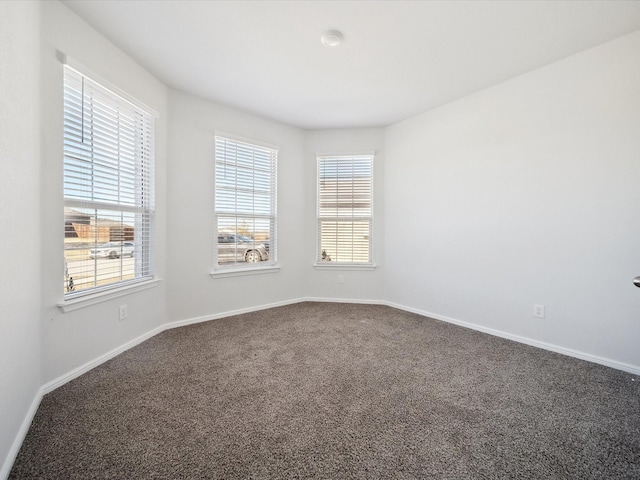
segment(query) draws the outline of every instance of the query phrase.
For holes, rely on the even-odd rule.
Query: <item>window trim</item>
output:
[[[66,313],[84,308],[111,300],[119,297],[146,290],[156,287],[162,279],[154,277],[138,281],[132,281],[130,284],[122,285],[98,291],[92,291],[84,295],[66,299],[56,305],[59,309]]]
[[[159,112],[140,101],[127,92],[116,86],[103,77],[63,52],[56,51],[56,55],[62,64],[97,83],[112,94],[120,97],[134,107],[144,110],[156,120],[160,117]]]
[[[334,270],[357,271],[372,271],[376,269],[377,265],[373,263],[369,264],[346,263],[334,262],[325,262],[321,263],[315,262],[313,265],[314,269],[319,270]]]
[[[231,269],[227,269],[211,270],[210,275],[214,278],[223,278],[239,276],[252,275],[256,275],[270,273],[274,273],[278,272],[282,267],[278,264],[273,264],[273,265],[254,267],[249,267],[238,269],[237,268]]]
[[[316,152],[316,244],[315,259],[313,265],[314,269],[319,270],[357,270],[361,271],[374,270],[378,267],[374,261],[374,245],[375,241],[374,228],[374,210],[375,190],[374,186],[375,172],[375,158],[376,154],[375,150],[366,150],[364,151],[320,152]],[[319,258],[321,247],[320,216],[320,178],[319,174],[320,164],[320,159],[328,157],[358,157],[371,156],[371,193],[370,202],[371,214],[369,218],[370,225],[369,238],[369,262],[343,262],[337,261],[321,262]]]
[[[277,211],[278,195],[278,161],[279,147],[271,143],[245,137],[219,130],[214,130],[214,156],[213,160],[214,166],[213,212],[214,218],[213,259],[213,266],[209,274],[214,278],[220,278],[245,275],[252,275],[264,273],[273,273],[281,270],[278,261],[278,240],[277,236],[278,218]],[[271,211],[269,215],[273,222],[273,236],[270,240],[269,251],[269,259],[265,262],[255,264],[239,263],[232,263],[228,265],[220,265],[218,261],[218,220],[218,213],[216,209],[216,144],[218,138],[255,147],[273,151],[275,155],[275,162],[273,166],[272,190],[270,196],[272,200]]]

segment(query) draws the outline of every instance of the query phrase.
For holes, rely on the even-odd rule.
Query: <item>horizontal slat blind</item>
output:
[[[152,248],[154,209],[154,118],[152,114],[120,97],[70,67],[64,67],[64,145],[65,255],[65,294],[71,296],[153,276]]]
[[[227,267],[246,265],[245,252],[249,249],[259,248],[262,253],[261,261],[273,264],[276,259],[276,184],[277,150],[221,136],[215,136],[215,201],[216,233],[218,237],[225,235],[225,243],[216,241],[216,265]],[[228,246],[229,238],[234,238],[234,246]],[[238,237],[229,237],[230,235],[240,236],[242,241],[240,246]]]
[[[335,262],[359,264],[371,264],[371,240],[373,199],[372,194],[373,155],[354,155],[350,156],[318,156],[318,262]]]

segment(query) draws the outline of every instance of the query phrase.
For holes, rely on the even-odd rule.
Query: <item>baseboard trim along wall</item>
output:
[[[391,307],[460,326],[492,335],[535,347],[598,364],[630,373],[636,375],[640,375],[640,366],[625,363],[579,351],[540,341],[498,330],[472,323],[405,306],[391,302],[381,302],[390,307]]]
[[[163,325],[152,330],[86,363],[41,386],[38,390],[14,440],[0,472],[0,479],[5,480],[9,475],[13,464],[44,395],[54,390],[120,354],[165,330],[167,326]]]
[[[7,479],[9,475],[14,462],[40,404],[43,396],[43,388],[40,386],[26,414],[18,431],[0,471],[0,479]]]
[[[357,304],[380,305],[389,305],[385,301],[369,299],[357,299],[337,298],[315,297],[305,297],[302,301],[316,302],[329,303],[346,303]]]
[[[170,322],[164,325],[163,330],[180,327],[212,320],[224,318],[232,316],[264,310],[277,307],[300,303],[306,301],[305,297],[296,299],[288,300],[252,307],[244,308],[208,315]]]
[[[43,385],[37,392],[17,434],[9,453],[0,472],[0,479],[7,478],[17,455],[39,406],[43,396],[96,367],[133,347],[166,330],[194,324],[267,309],[309,301],[314,302],[367,304],[384,305],[485,333],[532,346],[627,372],[636,375],[640,375],[640,366],[633,365],[605,358],[516,335],[460,320],[386,301],[365,299],[327,298],[321,297],[305,297],[245,308],[170,322],[156,328],[128,342]]]
[[[150,331],[96,358],[49,382],[42,386],[43,394],[44,395],[54,390],[98,366],[145,341],[161,332],[165,330],[167,326],[163,325]]]
[[[168,329],[176,328],[202,322],[294,304],[306,301],[340,303],[372,304],[383,305],[428,317],[510,340],[599,364],[630,373],[640,375],[640,367],[606,358],[513,334],[479,325],[391,302],[369,299],[328,298],[320,297],[303,297],[262,305],[228,311],[166,323],[142,335],[51,381],[42,386],[42,395],[50,392],[116,356],[154,336]]]
[[[303,302],[305,298],[299,298],[290,300],[252,307],[245,308],[181,320],[167,323],[155,328],[120,346],[102,355],[45,384],[41,388],[42,396],[52,391],[122,353],[159,334],[166,330],[217,319],[248,313]]]
[[[166,330],[203,322],[256,311],[303,302],[305,298],[300,298],[253,307],[245,308],[166,323],[149,331],[122,345],[64,374],[40,387],[37,392],[14,440],[0,472],[0,479],[5,480],[9,475],[14,462],[44,395],[58,388],[98,366]]]

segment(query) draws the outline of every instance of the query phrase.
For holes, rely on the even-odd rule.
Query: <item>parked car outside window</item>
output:
[[[269,256],[268,250],[263,243],[258,243],[246,236],[234,234],[220,234],[218,237],[218,263],[242,262],[255,263],[268,260]]]
[[[126,256],[133,257],[135,248],[134,243],[130,242],[108,242],[94,249],[89,249],[89,256],[91,259],[102,258],[108,258],[112,259],[119,258],[122,256]]]

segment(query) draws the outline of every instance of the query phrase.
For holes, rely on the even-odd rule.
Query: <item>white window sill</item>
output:
[[[226,269],[214,270],[210,271],[210,275],[214,278],[225,278],[230,277],[252,275],[256,275],[270,273],[274,273],[280,270],[280,265],[269,265],[271,266],[260,267],[238,268],[230,268]]]
[[[321,263],[316,263],[312,266],[317,270],[351,270],[372,271],[376,269],[376,264],[352,264],[336,262],[323,262]]]
[[[152,288],[156,287],[162,279],[154,278],[139,282],[98,292],[92,293],[88,292],[87,294],[65,300],[56,305],[65,313],[84,308],[116,298]]]

